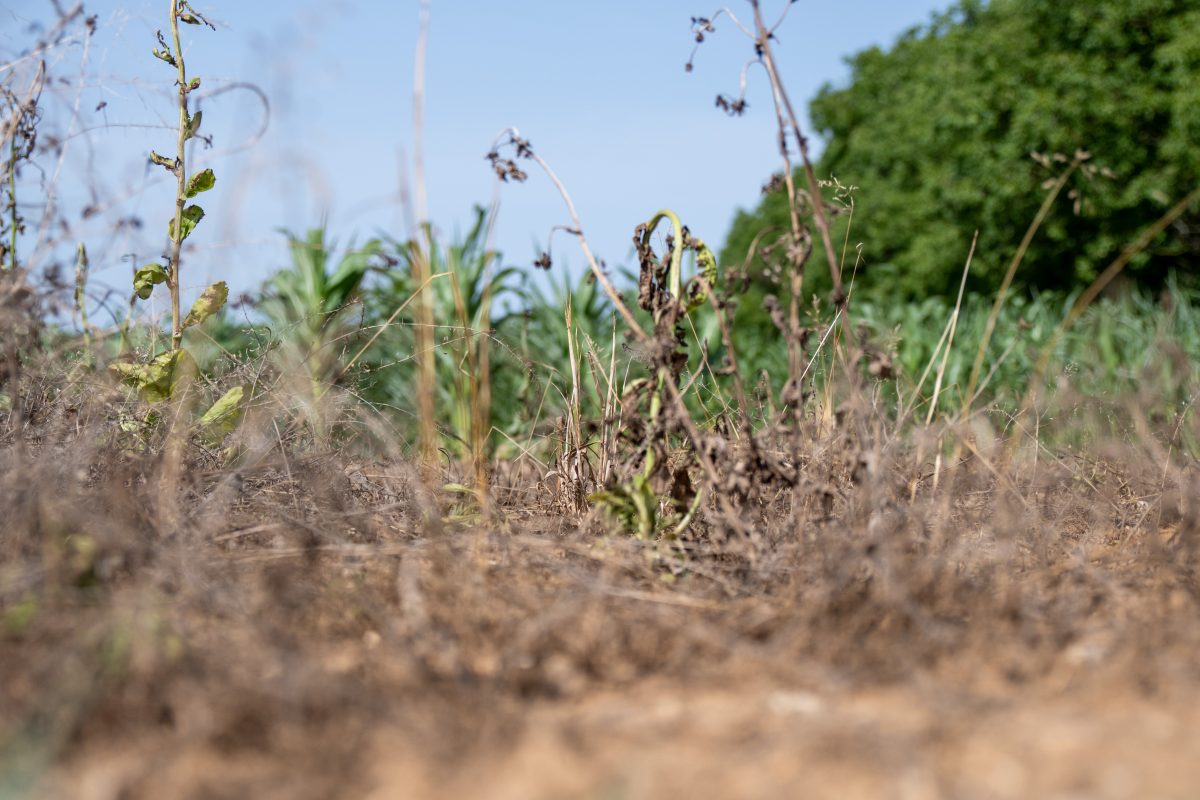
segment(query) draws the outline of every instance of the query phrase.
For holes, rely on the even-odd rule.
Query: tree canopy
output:
[[[979,247],[972,270],[972,286],[985,290],[995,287],[1045,196],[1045,185],[1068,166],[1055,153],[1070,159],[1080,149],[1090,152],[1089,168],[1074,173],[1033,243],[1018,275],[1019,284],[1064,289],[1092,279],[1143,229],[1200,182],[1200,0],[1095,0],[1069,4],[1056,0],[964,0],[923,26],[908,31],[889,51],[873,47],[850,58],[851,79],[845,87],[825,86],[811,104],[812,119],[826,146],[817,166],[817,175],[857,187],[850,242],[863,242],[864,267],[858,276],[869,285],[915,297],[954,291],[974,232],[979,230]],[[1129,275],[1148,285],[1158,285],[1171,271],[1195,270],[1200,252],[1200,216],[1194,208],[1130,265]],[[786,198],[778,191],[766,195],[754,212],[738,212],[722,255],[726,264],[740,263],[763,228],[787,228]],[[809,288],[828,276],[818,248],[808,267]]]

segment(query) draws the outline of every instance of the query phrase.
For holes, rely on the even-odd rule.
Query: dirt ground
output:
[[[522,800],[529,798],[896,798],[900,800],[1057,798],[1191,798],[1200,784],[1200,698],[1195,691],[1148,691],[1126,680],[1095,682],[1067,674],[1049,677],[1017,691],[965,692],[946,681],[920,676],[896,686],[850,689],[829,678],[790,683],[761,680],[750,670],[695,684],[652,678],[621,689],[589,692],[567,701],[537,701],[526,704],[515,727],[455,755],[433,759],[391,720],[362,731],[365,753],[352,780],[328,795],[384,799],[471,797]],[[125,798],[125,787],[138,786],[137,797],[310,797],[289,774],[289,765],[261,752],[223,752],[205,746],[180,748],[155,738],[100,748],[47,782],[40,797]]]
[[[952,688],[923,685],[845,692],[762,686],[679,687],[657,683],[590,697],[571,705],[530,709],[526,732],[513,747],[456,765],[453,775],[430,775],[418,766],[390,756],[384,736],[373,797],[616,798],[775,797],[936,799],[941,798],[1187,798],[1200,786],[1200,713],[1196,695],[1148,700],[1126,687],[1035,696],[1001,697],[960,696]]]

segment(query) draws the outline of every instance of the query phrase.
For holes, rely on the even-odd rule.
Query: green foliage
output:
[[[325,329],[339,326],[349,305],[358,298],[375,256],[380,252],[380,242],[372,239],[360,248],[351,243],[335,264],[331,263],[336,245],[327,241],[325,228],[313,228],[303,238],[286,231],[291,265],[277,272],[267,281],[260,309],[278,328],[280,337],[303,340],[309,344],[315,343]]]
[[[1049,372],[1051,382],[1063,382],[1096,403],[1141,394],[1163,400],[1186,400],[1177,396],[1200,348],[1200,293],[1181,288],[1171,279],[1161,295],[1135,291],[1119,298],[1103,299],[1090,308],[1055,346]],[[1031,297],[1015,296],[1003,310],[997,329],[1005,333],[990,344],[986,360],[983,402],[1010,411],[1018,408],[1039,355],[1075,300],[1075,295],[1048,291]],[[953,310],[953,302],[939,297],[913,303],[860,302],[853,305],[853,320],[870,338],[894,353],[899,391],[907,397],[934,355],[940,336]],[[964,391],[992,302],[987,296],[969,295],[965,300],[947,367],[940,409],[952,413],[962,407]],[[933,387],[930,379],[920,394],[927,399]]]
[[[629,480],[589,496],[588,500],[603,509],[626,531],[643,540],[653,539],[662,521],[659,498],[652,486],[651,480],[645,474],[633,474]]]
[[[497,425],[513,435],[523,426],[534,426],[538,421],[562,416],[566,409],[572,372],[569,335],[575,338],[575,368],[586,375],[592,374],[592,359],[608,368],[615,328],[614,314],[609,298],[588,271],[573,283],[564,271],[562,279],[527,282],[514,290],[522,305],[521,313],[509,316],[499,324],[501,340],[512,343],[520,354],[525,370],[503,369],[498,377],[502,387],[494,393],[500,406],[496,409]],[[586,380],[582,388],[580,400],[584,417],[597,418],[603,417],[603,399],[594,380]],[[568,307],[571,312],[572,330],[568,331],[566,317]]]
[[[197,173],[190,178],[187,184],[186,191],[186,197],[190,199],[200,193],[208,191],[214,187],[215,183],[215,177],[212,169],[209,168]],[[200,111],[195,117],[199,117]]]
[[[845,88],[826,86],[812,104],[814,124],[828,142],[816,172],[861,187],[850,241],[865,243],[865,288],[918,297],[933,293],[953,294],[973,230],[979,229],[979,250],[971,275],[974,289],[993,290],[1043,198],[1042,184],[1063,170],[1062,160],[1081,148],[1091,152],[1094,167],[1076,173],[1034,243],[1017,278],[1018,285],[1063,289],[1090,281],[1143,229],[1200,180],[1200,0],[1097,0],[1082,4],[1049,0],[965,0],[924,27],[911,30],[888,51],[872,48],[849,59],[853,77]],[[1188,221],[1169,230],[1129,267],[1131,277],[1153,287],[1200,255],[1195,209]],[[726,264],[743,260],[755,236],[765,228],[787,229],[786,198],[776,190],[752,213],[739,212],[721,257]],[[824,288],[826,272],[819,251],[808,268],[809,288]],[[884,264],[895,267],[886,277],[871,272]]]
[[[340,353],[354,329],[352,306],[362,293],[366,279],[381,251],[379,240],[370,240],[361,247],[351,244],[334,263],[335,245],[327,241],[324,227],[308,230],[304,238],[286,231],[291,264],[273,275],[265,284],[259,310],[267,320],[279,345],[277,356],[278,367],[286,371],[302,370],[311,382],[314,395],[319,396],[323,392],[322,383],[336,377]]]
[[[197,205],[187,206],[183,211],[180,224],[180,234],[176,238],[175,227],[175,220],[168,221],[168,236],[173,240],[177,239],[181,241],[188,238],[205,215],[204,209]]]
[[[125,383],[137,389],[142,400],[148,403],[158,403],[169,399],[174,396],[195,377],[197,371],[195,362],[185,349],[175,349],[156,356],[146,363],[135,363],[119,361],[110,365],[110,370],[120,377]]]
[[[500,254],[487,248],[489,218],[486,209],[476,205],[473,224],[466,234],[447,246],[441,243],[428,225],[424,232],[424,247],[413,241],[391,241],[389,251],[399,264],[383,273],[383,279],[370,295],[371,323],[383,326],[402,305],[411,301],[414,314],[417,292],[426,292],[432,301],[435,335],[437,382],[437,422],[456,450],[462,453],[472,444],[488,440],[494,423],[490,401],[480,393],[484,379],[489,387],[497,371],[492,362],[493,327],[504,324],[504,316],[493,311],[511,290],[516,270],[499,266]],[[410,411],[417,364],[415,356],[414,315],[397,317],[382,332],[371,359],[374,373],[368,395],[383,403]],[[417,285],[415,258],[428,257],[431,282],[426,288]],[[511,364],[503,350],[498,356]]]
[[[204,435],[209,441],[218,442],[226,435],[236,430],[243,416],[245,401],[248,397],[247,387],[239,385],[231,388],[208,409],[200,418],[198,424]]]

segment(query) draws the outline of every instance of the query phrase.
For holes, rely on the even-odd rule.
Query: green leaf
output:
[[[198,110],[194,115],[188,117],[185,127],[185,139],[193,138],[197,133],[202,123],[203,115],[202,110]]]
[[[133,284],[134,291],[139,298],[143,300],[147,299],[151,296],[154,286],[167,281],[168,274],[162,265],[154,263],[146,265],[136,271]]]
[[[178,66],[176,60],[170,52],[164,50],[154,49],[152,52],[155,57],[174,67]]]
[[[224,280],[210,285],[195,302],[182,324],[183,329],[199,324],[218,313],[224,305],[228,296],[228,288]]]
[[[201,78],[198,76],[190,80],[185,89],[189,92],[196,90],[201,84]]]
[[[181,22],[192,25],[200,25],[201,23],[200,19],[194,15],[189,13],[181,13],[178,17]]]
[[[180,241],[186,239],[191,233],[199,222],[205,215],[204,210],[196,204],[183,209],[182,218]],[[168,225],[168,235],[173,241],[175,238],[174,220],[171,219]]]
[[[246,386],[239,385],[230,389],[201,416],[199,424],[204,431],[205,437],[208,441],[216,443],[235,430],[241,421],[244,409],[244,401],[246,397]]]
[[[587,496],[589,501],[598,505],[611,515],[629,532],[644,540],[652,539],[659,524],[659,501],[651,486],[650,482],[644,475],[634,475],[631,481]]]
[[[168,399],[175,394],[194,377],[197,372],[196,363],[185,350],[177,349],[163,353],[144,364],[125,362],[117,362],[110,365],[110,370],[118,376],[128,385],[135,387],[145,402],[154,403]]]
[[[189,180],[186,187],[186,197],[191,198],[200,193],[212,189],[215,184],[215,176],[212,169],[206,169],[193,175]]]

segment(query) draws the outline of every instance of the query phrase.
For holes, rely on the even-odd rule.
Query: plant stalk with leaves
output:
[[[182,245],[206,214],[198,204],[188,205],[188,200],[213,188],[216,178],[210,167],[188,176],[186,168],[186,147],[188,140],[196,136],[201,124],[202,112],[189,113],[189,95],[201,85],[199,76],[188,79],[179,29],[180,23],[216,29],[210,22],[192,8],[187,0],[170,0],[171,45],[160,31],[157,35],[160,48],[154,50],[153,55],[176,70],[177,105],[179,114],[175,157],[169,158],[151,150],[149,160],[176,177],[174,211],[168,225],[169,248],[165,263],[150,263],[136,270],[133,282],[133,298],[145,300],[150,297],[156,284],[167,284],[171,302],[171,350],[155,355],[145,364],[126,361],[114,363],[110,368],[128,383],[136,387],[144,400],[151,403],[173,399],[189,383],[197,370],[194,358],[181,346],[184,331],[218,314],[227,301],[228,287],[224,281],[216,282],[205,289],[186,315],[182,315],[180,302]],[[235,387],[213,407],[225,408],[231,396],[242,388]]]
[[[187,321],[181,319],[180,296],[181,258],[182,244],[204,216],[203,208],[195,204],[188,206],[187,201],[200,193],[211,189],[216,179],[210,168],[188,177],[186,169],[186,142],[197,134],[202,121],[202,112],[189,113],[188,95],[200,86],[200,78],[188,79],[179,30],[180,22],[193,25],[211,24],[191,8],[187,0],[170,0],[172,47],[168,47],[160,32],[158,39],[163,48],[154,50],[155,57],[176,68],[178,117],[176,154],[173,161],[152,151],[150,161],[172,172],[177,182],[174,216],[169,226],[170,250],[164,276],[160,280],[158,270],[143,279],[141,286],[151,286],[155,283],[165,282],[170,290],[172,321],[172,347],[178,350]],[[142,298],[149,297],[149,290],[135,287]]]
[[[206,214],[199,204],[188,205],[187,201],[215,186],[215,175],[209,167],[188,177],[186,167],[186,143],[196,136],[202,121],[202,112],[189,113],[188,97],[201,85],[199,76],[188,80],[179,31],[179,23],[214,26],[191,8],[187,0],[170,0],[170,15],[173,46],[169,46],[160,31],[158,37],[161,48],[153,51],[155,57],[175,68],[178,110],[177,151],[173,159],[151,151],[150,161],[166,170],[176,178],[177,184],[173,216],[168,225],[169,249],[166,264],[149,264],[136,271],[134,279],[134,294],[141,299],[149,299],[155,285],[165,283],[170,293],[172,322],[171,331],[173,351],[180,348],[184,331],[191,325],[198,324],[219,311],[227,296],[227,285],[221,281],[208,287],[185,318],[182,314],[180,301],[182,245]]]

